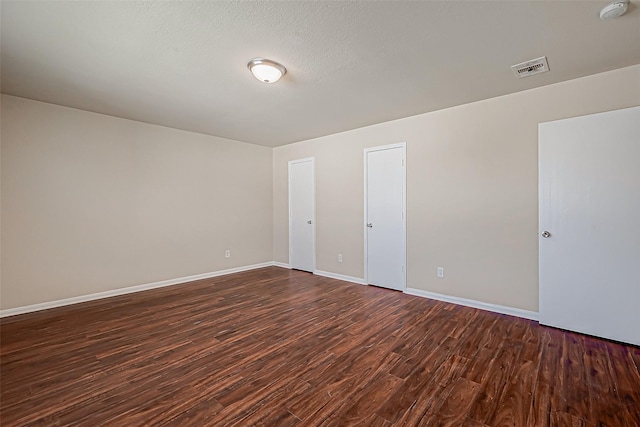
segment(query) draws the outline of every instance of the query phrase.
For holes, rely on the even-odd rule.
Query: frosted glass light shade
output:
[[[256,58],[249,61],[247,66],[255,77],[259,80],[265,83],[273,83],[278,81],[286,72],[286,68],[277,62],[261,58]]]

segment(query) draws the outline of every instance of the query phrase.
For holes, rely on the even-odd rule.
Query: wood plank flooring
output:
[[[640,426],[640,348],[540,326],[536,322],[425,299],[383,289],[352,284],[296,271],[273,267],[3,319],[0,323],[1,426],[47,425],[184,426],[515,426]]]

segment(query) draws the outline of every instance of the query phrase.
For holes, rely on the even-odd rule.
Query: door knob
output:
[[[547,238],[551,237],[551,233],[548,231],[543,231],[541,234],[541,235],[543,238]]]
[[[367,223],[367,225],[365,225],[369,228],[372,228],[373,227],[372,223]]]
[[[312,224],[312,222],[313,221],[309,220],[308,219],[307,224]]]

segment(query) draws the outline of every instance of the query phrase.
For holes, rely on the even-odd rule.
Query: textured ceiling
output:
[[[76,2],[1,2],[1,85],[4,93],[106,114],[268,146],[276,146],[527,89],[640,63],[640,9],[632,4],[629,12],[618,20],[601,21],[597,14],[607,1],[286,2]],[[277,84],[266,85],[255,80],[245,66],[253,57],[265,57],[284,63],[289,73]],[[547,55],[551,72],[519,80],[512,75],[510,65]]]

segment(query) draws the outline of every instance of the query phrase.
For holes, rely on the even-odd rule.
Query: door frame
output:
[[[364,236],[364,284],[369,285],[368,280],[368,234],[367,230],[368,210],[368,160],[367,155],[371,152],[401,148],[403,157],[402,190],[402,257],[403,263],[402,286],[402,292],[405,292],[407,288],[406,279],[407,270],[406,263],[406,233],[406,171],[407,169],[406,142],[399,143],[391,144],[366,148],[365,147],[363,156],[364,160],[364,218],[363,222]]]
[[[292,194],[291,190],[292,170],[291,172],[292,165],[300,163],[311,162],[312,172],[313,172],[312,205],[312,244],[313,262],[312,273],[315,274],[316,268],[316,222],[315,218],[316,214],[315,210],[316,206],[315,197],[315,157],[301,158],[303,159],[291,160],[288,163],[288,171],[287,175],[288,181],[288,214],[289,222],[288,226],[289,232],[288,247],[288,258],[289,268],[293,268],[292,263],[293,232],[292,215]]]

